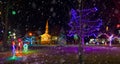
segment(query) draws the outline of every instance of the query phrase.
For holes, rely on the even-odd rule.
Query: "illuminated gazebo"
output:
[[[41,35],[41,44],[50,44],[51,42],[51,35],[48,34],[48,19],[46,23],[46,28],[45,33]]]

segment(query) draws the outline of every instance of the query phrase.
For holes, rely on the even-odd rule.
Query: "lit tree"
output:
[[[59,37],[58,38],[58,44],[61,45],[65,45],[66,43],[66,37],[65,32],[63,28],[61,28]]]
[[[81,35],[81,30],[83,32],[82,35],[84,34],[84,36],[88,36],[94,33],[96,32],[94,31],[99,31],[101,24],[102,26],[102,21],[103,20],[99,19],[92,21],[88,19],[90,19],[89,16],[90,14],[97,11],[97,8],[91,8],[91,9],[77,10],[77,11],[73,9],[71,9],[70,13],[71,11],[71,18],[69,23],[68,24],[71,28],[71,29],[68,34],[68,36],[73,36],[77,33],[79,35]],[[81,16],[77,13],[82,13],[82,18]]]
[[[94,33],[96,33],[96,30],[98,32],[100,27],[102,24],[102,23],[101,19],[97,19],[93,21],[90,20],[89,16],[93,13],[97,11],[97,10],[96,6],[95,8],[85,9],[81,10],[77,10],[71,9],[70,13],[71,11],[71,18],[69,23],[68,24],[71,28],[71,29],[68,34],[68,36],[75,36],[75,39],[78,39],[79,43],[80,41],[79,46],[79,56],[80,64],[83,64],[83,58],[82,60],[83,52],[84,38],[86,36],[88,36]]]

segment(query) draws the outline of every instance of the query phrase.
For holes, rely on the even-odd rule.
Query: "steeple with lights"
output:
[[[51,35],[48,34],[49,28],[48,24],[48,20],[47,19],[46,25],[45,29],[46,27],[45,32],[45,33],[41,35],[41,44],[50,44],[51,40]]]

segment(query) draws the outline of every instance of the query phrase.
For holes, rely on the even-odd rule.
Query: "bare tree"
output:
[[[92,13],[96,12],[97,10],[96,6],[95,8],[86,9],[78,10],[71,9],[70,13],[71,11],[71,18],[69,23],[67,24],[71,27],[71,31],[70,29],[68,36],[73,36],[77,34],[78,35],[79,47],[79,51],[78,52],[80,64],[84,64],[83,60],[82,56],[83,57],[84,42],[84,37],[87,36],[91,35],[92,34],[97,32],[95,31],[99,31],[99,29],[102,24],[102,20],[100,19],[98,19],[91,21],[89,17],[91,14]]]

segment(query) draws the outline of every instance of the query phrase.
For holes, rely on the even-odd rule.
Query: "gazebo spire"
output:
[[[45,33],[48,34],[48,19],[46,23],[46,28]]]

